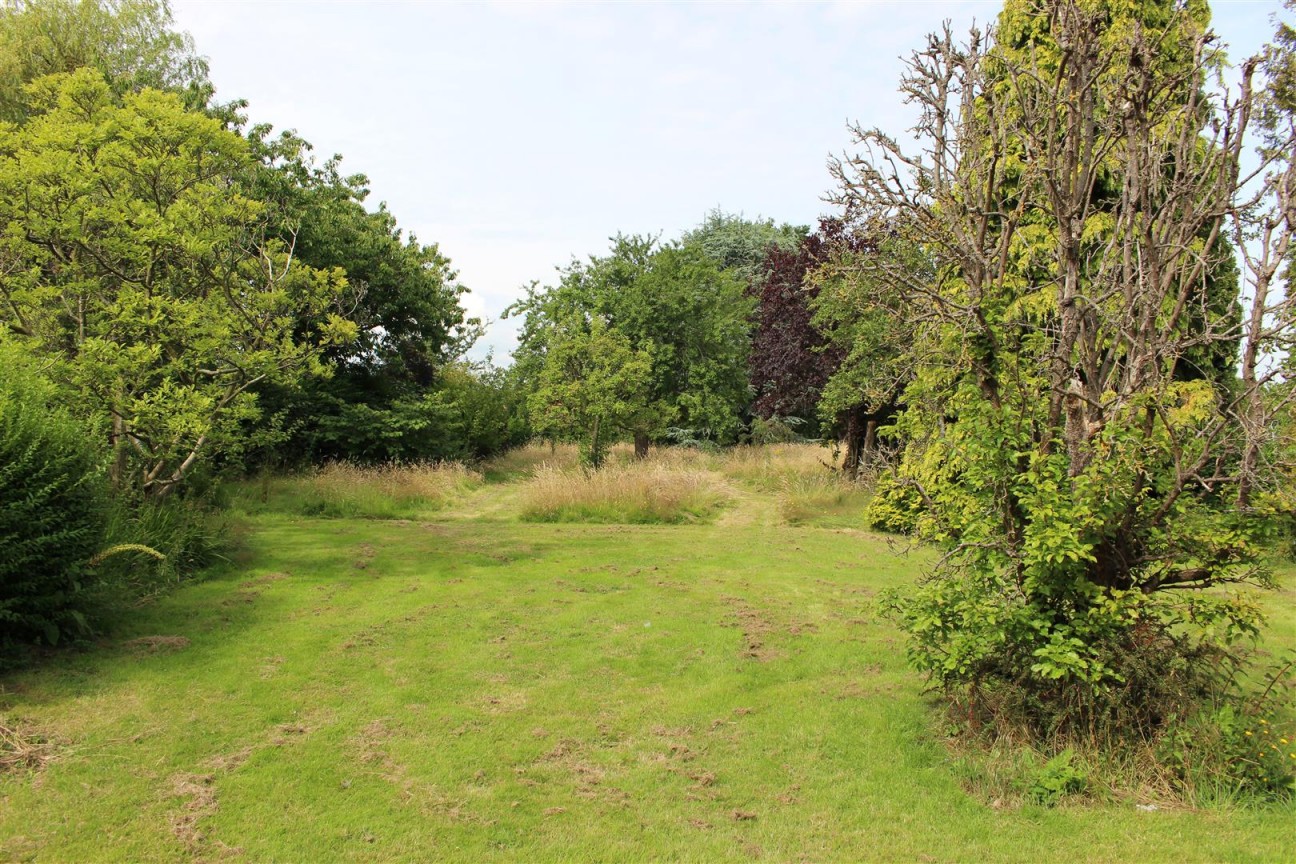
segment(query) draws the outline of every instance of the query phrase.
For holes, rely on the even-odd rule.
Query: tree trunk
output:
[[[647,457],[650,444],[650,440],[647,433],[639,431],[634,431],[634,454],[636,459],[643,459]]]
[[[867,426],[857,412],[852,412],[848,417],[844,435],[845,455],[842,470],[851,478],[857,477],[868,438]]]
[[[593,421],[592,433],[591,437],[590,460],[591,466],[595,469],[600,468],[603,460],[602,457],[600,435],[600,418],[596,416]]]

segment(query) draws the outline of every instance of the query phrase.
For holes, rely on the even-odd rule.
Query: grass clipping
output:
[[[526,521],[646,524],[672,524],[702,520],[713,514],[726,500],[717,483],[717,477],[710,472],[686,466],[652,461],[608,466],[597,471],[563,470],[546,466],[537,470],[523,489],[521,516]]]
[[[15,725],[5,718],[0,717],[0,774],[38,771],[54,759],[57,749],[57,743],[48,736]]]

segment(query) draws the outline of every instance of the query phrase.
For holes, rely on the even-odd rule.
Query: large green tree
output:
[[[326,349],[325,359],[334,374],[305,380],[298,386],[267,385],[260,388],[267,409],[273,411],[283,431],[281,438],[258,457],[278,462],[342,459],[379,460],[422,458],[463,458],[476,449],[455,424],[447,425],[443,399],[429,397],[448,383],[444,375],[476,338],[479,322],[467,318],[460,300],[466,291],[438,246],[404,234],[386,207],[368,208],[368,179],[362,174],[343,175],[339,155],[317,163],[310,144],[291,131],[273,135],[267,125],[250,128],[247,136],[256,161],[246,182],[251,196],[266,203],[267,234],[292,249],[297,260],[316,268],[345,270],[348,279],[347,316],[358,325],[358,339]],[[307,332],[314,323],[302,319],[297,328]]]
[[[1267,578],[1243,520],[1225,504],[1241,478],[1234,467],[1251,433],[1239,410],[1265,381],[1224,380],[1209,357],[1230,355],[1240,338],[1235,304],[1202,288],[1232,266],[1221,237],[1238,200],[1240,154],[1253,104],[1249,63],[1239,92],[1210,92],[1210,73],[1217,63],[1204,3],[1021,0],[1007,5],[998,28],[957,43],[947,29],[914,56],[902,88],[920,107],[923,153],[910,153],[881,131],[857,130],[861,153],[839,165],[840,199],[860,230],[920,249],[932,267],[915,270],[900,256],[863,256],[856,261],[861,283],[903,313],[915,372],[898,425],[907,443],[899,476],[921,509],[918,531],[950,548],[929,582],[900,606],[919,666],[972,702],[1001,687],[1020,688],[1043,731],[1101,723],[1112,734],[1155,734],[1175,705],[1237,638],[1256,632],[1256,610],[1244,599],[1206,589]],[[1215,368],[1216,374],[1185,374],[1185,364]]]
[[[523,370],[542,368],[552,338],[570,319],[600,319],[628,340],[633,351],[646,350],[651,358],[651,374],[647,380],[642,408],[622,419],[620,431],[634,438],[638,455],[645,455],[651,441],[664,435],[670,426],[688,429],[702,437],[722,441],[733,440],[741,425],[741,413],[750,400],[746,369],[752,301],[739,278],[723,268],[696,244],[658,244],[653,238],[617,236],[609,253],[566,267],[558,285],[544,290],[532,289],[528,298],[512,310],[527,314],[516,357]]]
[[[30,111],[23,87],[38,78],[88,67],[99,71],[117,95],[150,88],[180,93],[188,108],[206,107],[213,93],[205,59],[197,54],[189,35],[175,30],[168,0],[3,0],[0,4],[0,120],[23,121]]]
[[[253,387],[263,382],[292,380],[307,372],[322,372],[322,349],[354,338],[356,327],[336,310],[346,284],[343,272],[303,265],[283,243],[265,237],[264,206],[237,190],[251,160],[246,142],[204,114],[188,111],[176,96],[149,89],[118,98],[97,70],[41,78],[31,89],[29,121],[0,135],[0,314],[13,336],[54,362],[54,374],[75,393],[82,408],[107,424],[116,485],[154,496],[168,495],[204,457],[243,445],[240,424],[259,414]],[[314,322],[306,333],[296,326],[301,319]]]

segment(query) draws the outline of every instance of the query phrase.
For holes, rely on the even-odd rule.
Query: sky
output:
[[[298,131],[322,158],[341,153],[345,171],[370,177],[372,206],[385,201],[401,226],[448,255],[470,293],[463,300],[468,312],[493,323],[470,356],[504,362],[515,344],[517,320],[498,318],[533,279],[549,285],[570,259],[604,252],[613,233],[654,233],[670,239],[697,225],[711,209],[809,226],[832,209],[822,200],[831,188],[828,157],[849,150],[851,121],[903,137],[915,118],[896,90],[905,56],[947,18],[959,29],[995,18],[1000,2],[688,2],[324,2],[320,0],[172,0],[176,26],[192,34],[199,52],[208,57],[218,99],[247,99],[250,120]],[[1271,37],[1278,0],[1216,0],[1213,26],[1236,58],[1248,55]]]

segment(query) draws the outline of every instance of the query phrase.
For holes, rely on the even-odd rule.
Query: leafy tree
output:
[[[552,336],[569,326],[568,321],[599,318],[628,341],[634,351],[649,351],[651,370],[640,407],[617,421],[621,431],[634,437],[637,455],[645,455],[652,438],[662,435],[671,423],[698,431],[702,437],[732,441],[740,427],[740,415],[749,398],[745,366],[749,342],[748,317],[752,304],[737,277],[722,269],[696,245],[658,244],[653,238],[617,236],[609,255],[574,263],[563,271],[559,286],[542,290],[532,287],[526,300],[509,310],[526,314],[516,359],[525,377],[533,382],[543,366]]]
[[[443,399],[429,400],[429,392],[445,386],[442,373],[473,343],[480,326],[465,316],[460,299],[466,290],[436,245],[423,245],[414,236],[405,237],[385,205],[371,211],[364,206],[370,192],[363,174],[343,175],[338,155],[318,165],[311,155],[311,145],[290,131],[273,137],[267,125],[249,129],[248,140],[257,159],[247,181],[250,195],[267,203],[268,234],[293,249],[296,259],[314,268],[344,270],[348,278],[347,315],[358,324],[358,339],[328,347],[324,358],[334,374],[310,378],[299,386],[263,385],[260,392],[267,409],[280,419],[284,433],[260,458],[275,461],[374,460],[457,457],[464,444],[442,422]],[[316,322],[304,319],[297,323],[298,332],[309,332]]]
[[[1209,274],[1229,269],[1220,236],[1238,198],[1240,150],[1254,103],[1249,63],[1239,93],[1208,93],[1213,54],[1204,4],[1043,0],[1007,4],[999,28],[957,44],[947,29],[913,57],[902,88],[921,108],[922,155],[909,154],[882,132],[856,129],[861,154],[839,165],[840,200],[860,230],[920,251],[931,266],[914,269],[903,256],[861,256],[858,281],[880,305],[902,312],[914,375],[898,425],[907,442],[899,479],[923,503],[918,532],[950,547],[931,579],[898,605],[919,666],[977,709],[1009,703],[993,693],[1015,687],[1037,732],[1095,730],[1114,735],[1154,735],[1209,679],[1237,639],[1255,634],[1259,615],[1247,600],[1206,590],[1222,584],[1268,581],[1245,521],[1224,504],[1241,479],[1234,466],[1252,434],[1241,411],[1273,377],[1223,382],[1181,374],[1184,359],[1238,342],[1237,314],[1202,290]],[[1243,354],[1274,340],[1269,327],[1243,331]],[[1274,322],[1278,334],[1291,334],[1290,306]]]
[[[346,284],[342,273],[303,266],[280,242],[264,240],[263,205],[235,191],[234,182],[248,170],[248,145],[214,119],[186,110],[178,97],[148,89],[116,99],[100,74],[88,69],[41,79],[32,89],[32,118],[21,127],[0,132],[0,257],[6,272],[0,283],[0,315],[30,349],[57,361],[54,373],[78,392],[82,406],[109,423],[115,484],[156,497],[175,489],[201,457],[242,446],[239,424],[259,414],[252,387],[263,381],[292,380],[307,371],[321,372],[321,349],[354,338],[355,326],[332,309]],[[299,319],[317,322],[308,334],[294,331]]]
[[[0,4],[0,120],[20,122],[28,116],[29,107],[23,87],[40,77],[90,67],[99,71],[117,96],[147,88],[177,92],[190,108],[206,108],[212,94],[206,60],[197,55],[189,35],[172,30],[173,18],[167,0],[7,0]]]
[[[890,237],[870,241],[837,223],[825,222],[825,247],[819,266],[807,276],[814,292],[809,299],[813,326],[824,336],[824,350],[837,361],[822,386],[818,408],[820,415],[834,427],[845,448],[843,467],[849,472],[858,472],[877,459],[880,429],[894,421],[902,394],[914,376],[903,300],[885,285],[867,281],[876,265],[860,267],[859,259],[887,257],[915,274],[930,273],[930,263],[918,248]]]
[[[567,437],[574,434],[583,438],[585,459],[595,469],[602,466],[613,430],[633,425],[648,408],[648,393],[652,371],[651,344],[634,348],[626,336],[607,324],[599,315],[587,321],[573,317],[558,323],[548,340],[547,349],[534,391],[530,397],[532,425],[536,432],[552,438]]]
[[[813,323],[811,305],[819,290],[818,285],[806,281],[809,273],[818,266],[825,251],[822,234],[817,232],[804,238],[796,248],[788,249],[775,245],[767,247],[761,267],[765,277],[750,290],[756,296],[749,367],[754,396],[753,413],[764,419],[780,416],[792,416],[804,419],[815,417],[825,384],[841,362],[840,350],[832,350],[822,330]]]
[[[763,280],[766,254],[772,248],[789,251],[796,249],[808,232],[807,228],[788,224],[776,225],[773,219],[748,220],[739,215],[725,213],[718,208],[708,213],[700,225],[684,234],[680,239],[681,244],[697,246],[722,269],[731,271],[746,284],[754,287]]]

